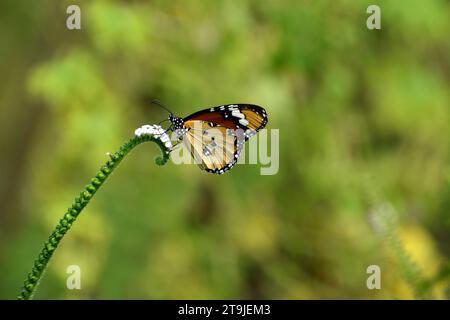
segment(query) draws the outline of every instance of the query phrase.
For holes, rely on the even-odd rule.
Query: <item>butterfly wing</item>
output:
[[[191,153],[195,161],[201,169],[213,173],[221,174],[231,169],[237,162],[245,142],[260,130],[266,126],[268,120],[266,111],[260,106],[249,104],[233,104],[231,105],[225,105],[199,111],[183,119],[184,121],[184,126],[187,130],[184,140],[185,145]]]
[[[213,123],[200,120],[188,120],[183,124],[187,130],[183,140],[185,146],[191,154],[195,162],[201,169],[211,173],[222,174],[231,169],[237,162],[245,140],[243,130],[236,130],[217,125]]]
[[[247,104],[232,104],[230,105],[225,105],[199,111],[185,118],[184,121],[193,120],[200,120],[213,123],[231,129],[241,129],[245,130],[249,129],[257,132],[265,127],[268,121],[267,114],[264,108],[257,105]]]

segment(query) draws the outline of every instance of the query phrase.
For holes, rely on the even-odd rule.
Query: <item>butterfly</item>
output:
[[[252,104],[229,104],[202,110],[194,113],[184,118],[174,116],[168,109],[170,114],[168,119],[171,123],[170,129],[174,132],[178,140],[183,142],[184,146],[189,150],[194,160],[198,165],[200,169],[216,174],[222,174],[232,169],[237,162],[242,151],[246,141],[266,126],[268,119],[266,110],[260,106]]]

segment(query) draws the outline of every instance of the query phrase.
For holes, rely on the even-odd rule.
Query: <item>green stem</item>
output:
[[[71,207],[67,211],[58,223],[48,239],[45,243],[38,257],[34,262],[33,266],[25,281],[21,292],[17,298],[21,300],[28,300],[32,297],[41,278],[52,256],[65,234],[68,232],[80,213],[89,202],[97,191],[127,154],[135,147],[141,143],[151,141],[157,143],[161,149],[163,155],[156,158],[155,161],[157,165],[163,165],[169,160],[169,150],[159,139],[149,135],[135,136],[119,148],[118,152],[109,155],[110,159],[100,170],[75,200]]]

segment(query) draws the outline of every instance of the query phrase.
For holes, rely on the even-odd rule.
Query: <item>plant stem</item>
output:
[[[151,141],[159,145],[163,154],[155,159],[156,165],[163,165],[168,161],[170,150],[157,138],[151,135],[143,135],[134,137],[120,147],[119,151],[113,154],[109,154],[110,158],[90,182],[82,191],[58,223],[48,239],[45,243],[38,257],[34,262],[33,266],[25,281],[21,292],[17,299],[24,300],[31,299],[53,254],[64,236],[70,229],[72,225],[76,220],[78,216],[94,195],[126,155],[135,147],[141,143]]]

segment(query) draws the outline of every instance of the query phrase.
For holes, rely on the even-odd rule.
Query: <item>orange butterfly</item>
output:
[[[267,114],[264,108],[257,105],[249,104],[234,104],[219,106],[199,111],[184,118],[174,116],[167,108],[158,103],[156,103],[168,111],[170,114],[168,119],[171,123],[170,129],[176,134],[178,140],[182,140],[194,159],[201,169],[211,173],[222,174],[231,169],[237,162],[245,142],[259,131],[265,127],[268,121]]]

